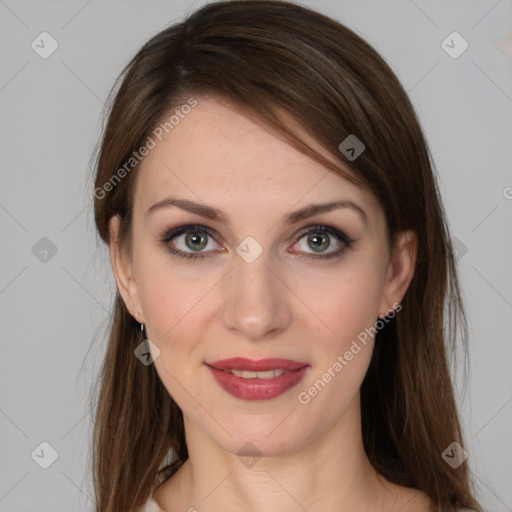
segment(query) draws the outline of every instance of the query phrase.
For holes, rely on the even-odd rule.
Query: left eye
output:
[[[208,245],[208,237],[214,238],[214,231],[205,226],[197,225],[189,225],[175,228],[165,233],[161,240],[162,245],[164,245],[170,254],[184,258],[191,259],[201,259],[209,256],[207,254],[213,251],[203,251]],[[318,254],[306,253],[305,259],[310,259],[320,258],[325,259],[340,255],[347,248],[349,248],[354,240],[350,240],[345,234],[330,226],[310,226],[304,232],[304,229],[293,247],[295,248],[304,238],[309,247],[313,247],[313,252]],[[334,236],[341,248],[335,251],[324,254],[326,249],[331,246],[331,240]],[[177,243],[180,237],[183,237],[184,248],[178,247],[179,243]],[[299,250],[293,249],[292,253],[304,252]]]
[[[303,232],[298,241],[294,246],[298,245],[301,240],[304,238],[309,247],[313,247],[313,251],[318,254],[305,253],[309,255],[303,257],[312,259],[319,258],[325,259],[339,256],[345,249],[350,247],[355,240],[352,240],[339,230],[330,226],[310,226]],[[331,238],[337,239],[339,248],[337,250],[326,253],[325,252],[331,245]],[[299,251],[293,250],[294,253]]]

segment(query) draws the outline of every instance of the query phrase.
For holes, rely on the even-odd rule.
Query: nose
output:
[[[279,273],[277,264],[271,267],[267,255],[264,251],[256,260],[250,263],[239,256],[235,255],[232,269],[223,281],[223,300],[220,315],[225,328],[242,338],[257,341],[274,337],[287,328],[291,319],[290,300],[291,290],[286,286],[285,279]]]

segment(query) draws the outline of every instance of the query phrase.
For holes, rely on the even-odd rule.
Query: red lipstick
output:
[[[206,363],[208,368],[217,382],[225,391],[238,398],[246,400],[266,400],[275,398],[296,385],[301,381],[309,367],[308,363],[295,361],[279,358],[270,358],[258,360],[253,360],[238,357]],[[254,372],[263,372],[258,375]]]

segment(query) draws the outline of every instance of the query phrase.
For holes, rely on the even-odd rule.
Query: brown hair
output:
[[[179,23],[173,24],[149,40],[126,66],[112,90],[108,118],[96,157],[94,212],[97,229],[102,240],[109,245],[109,219],[116,214],[122,218],[118,241],[130,252],[131,211],[138,163],[125,167],[165,115],[194,96],[215,95],[246,111],[302,152],[351,181],[372,190],[384,210],[390,244],[401,230],[410,229],[418,235],[418,254],[414,277],[402,301],[402,311],[378,332],[372,359],[361,389],[362,432],[365,451],[376,470],[392,482],[424,491],[442,511],[448,512],[462,506],[482,511],[474,496],[467,461],[454,469],[443,460],[442,453],[454,440],[464,446],[447,358],[454,355],[458,330],[467,357],[467,327],[450,238],[428,148],[413,107],[394,73],[379,54],[354,32],[333,19],[293,3],[270,0],[237,0],[206,4]],[[157,484],[175,473],[188,456],[182,413],[159,379],[154,365],[144,366],[132,352],[142,342],[139,323],[134,320],[117,291],[106,353],[101,371],[93,438],[93,469],[97,512],[115,512],[140,508]],[[277,114],[283,110],[295,118],[333,157],[327,160],[307,145]],[[353,162],[344,158],[337,146],[352,133],[366,145],[362,154]]]

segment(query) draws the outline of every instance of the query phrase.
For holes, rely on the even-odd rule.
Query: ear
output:
[[[118,289],[129,312],[139,323],[144,323],[143,315],[139,298],[138,287],[133,275],[132,263],[129,256],[120,244],[118,236],[121,219],[118,215],[114,215],[109,221],[110,242],[109,246],[110,260],[115,277]]]
[[[384,317],[401,302],[405,294],[414,275],[414,271],[417,257],[417,236],[412,230],[399,232],[394,246],[391,251],[389,264],[387,270],[381,301],[378,312],[380,316]]]

